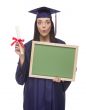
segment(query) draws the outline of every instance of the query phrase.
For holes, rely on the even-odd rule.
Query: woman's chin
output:
[[[41,37],[45,38],[49,36],[47,34],[43,34],[42,33]]]

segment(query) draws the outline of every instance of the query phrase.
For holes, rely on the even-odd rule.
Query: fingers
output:
[[[15,50],[16,52],[20,50],[19,45],[17,42],[15,45]]]
[[[15,47],[15,51],[19,56],[24,55],[24,48],[18,43],[20,42],[16,42]]]
[[[18,48],[19,48],[19,43],[17,41],[15,44],[15,49]]]
[[[52,80],[55,82],[61,82],[61,79],[57,77],[56,77]]]
[[[19,46],[19,43],[17,42],[16,41],[15,46]]]
[[[16,42],[15,47],[15,51],[18,55],[22,54],[20,52],[20,47],[18,42]]]

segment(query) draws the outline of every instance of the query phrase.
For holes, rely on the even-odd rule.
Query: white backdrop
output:
[[[57,15],[57,37],[64,40],[67,44],[71,44],[78,45],[79,47],[78,60],[77,65],[76,80],[74,81],[66,92],[66,110],[85,110],[86,108],[86,77],[85,79],[86,73],[86,69],[85,65],[86,61],[86,48],[85,50],[86,44],[86,39],[85,41],[86,33],[85,29],[86,27],[86,11],[85,13],[86,8],[85,4],[85,0],[4,0],[0,1],[0,110],[24,110],[22,109],[23,103],[23,86],[18,85],[15,80],[15,73],[18,60],[18,56],[15,54],[14,49],[14,45],[12,48],[10,45],[12,41],[12,37],[15,36],[16,38],[17,34],[16,36],[15,26],[18,25],[20,29],[20,32],[21,38],[24,38],[26,42],[33,38],[33,31],[34,27],[35,15],[29,14],[28,11],[37,7],[44,6],[46,6],[57,9],[61,11],[62,12]]]

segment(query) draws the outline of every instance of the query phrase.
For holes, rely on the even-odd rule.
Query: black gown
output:
[[[70,81],[66,81],[62,82],[62,81],[59,83],[51,81],[53,80],[47,79],[41,79],[28,77],[30,61],[31,51],[32,40],[28,42],[25,45],[25,61],[22,67],[21,66],[19,62],[17,67],[16,74],[16,82],[17,80],[18,84],[23,85],[24,83],[24,93],[23,110],[65,110],[65,92],[69,86],[71,82]],[[55,43],[59,43],[64,44],[65,42],[59,39],[55,39]]]

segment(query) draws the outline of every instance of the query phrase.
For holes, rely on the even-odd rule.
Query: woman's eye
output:
[[[50,24],[50,22],[47,22],[47,24]]]
[[[41,23],[42,22],[38,22],[39,26]]]

